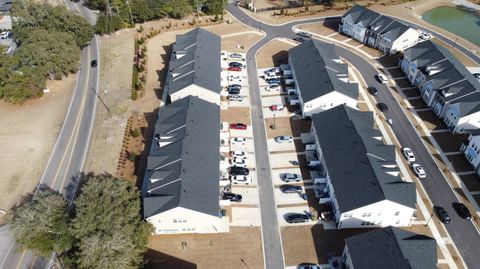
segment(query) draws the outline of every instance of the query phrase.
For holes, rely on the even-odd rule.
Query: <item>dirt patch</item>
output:
[[[76,75],[71,75],[59,81],[47,81],[47,88],[51,90],[38,100],[31,100],[21,105],[13,105],[0,101],[0,149],[0,160],[0,169],[1,173],[0,180],[0,208],[6,210],[10,208],[20,196],[32,191],[39,182],[62,126],[76,82]]]
[[[326,26],[321,23],[311,23],[307,24],[304,24],[297,26],[298,29],[306,31],[323,36],[328,36],[333,34],[339,32],[337,32],[338,28],[336,29]]]
[[[364,46],[359,47],[360,50],[366,53],[372,57],[378,57],[382,55],[384,53],[374,48],[364,45]]]
[[[224,37],[222,37],[222,50],[227,50],[225,51],[233,52],[246,53],[247,50],[254,44],[263,37],[263,34],[259,32],[246,32],[246,33],[231,35]]]
[[[309,120],[294,120],[290,117],[278,117],[274,118],[268,118],[264,121],[267,128],[267,138],[273,138],[282,135],[286,135],[295,137],[299,137],[301,133],[305,133],[310,131],[311,121]]]
[[[207,268],[217,269],[230,268],[263,268],[263,254],[260,231],[260,228],[242,227],[230,227],[230,233],[206,234],[192,234],[152,236],[149,241],[149,249],[146,255],[147,263],[145,268],[185,269],[196,268],[200,269]]]
[[[277,39],[274,39],[259,50],[257,56],[257,68],[266,68],[276,66],[283,64],[288,63],[288,50],[295,46]]]
[[[249,108],[230,108],[227,110],[221,110],[220,114],[222,123],[223,122],[236,123],[244,123],[248,125],[251,125],[250,110]]]
[[[455,263],[458,267],[460,269],[466,268],[463,265],[461,257],[459,257],[458,253],[455,248],[453,244],[445,244],[447,248],[451,254],[453,259]]]

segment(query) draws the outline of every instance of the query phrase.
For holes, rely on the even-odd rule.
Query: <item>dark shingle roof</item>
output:
[[[391,269],[436,269],[437,258],[436,245],[435,239],[422,235],[390,226],[388,227],[350,237],[345,240],[354,268],[383,269],[388,268]]]
[[[345,13],[344,13],[343,17],[345,17],[348,15],[350,15],[352,17],[352,21],[356,23],[362,14],[367,10],[365,7],[358,5],[354,5],[354,6]]]
[[[415,187],[414,183],[403,182],[400,177],[387,173],[388,169],[384,165],[395,163],[395,147],[391,145],[384,145],[380,139],[382,135],[379,131],[373,128],[374,121],[372,112],[361,112],[342,105],[312,116],[312,122],[316,131],[336,198],[341,212],[345,212],[384,200],[389,200],[415,209],[416,197]]]
[[[182,35],[177,35],[176,42],[173,46],[172,56],[169,65],[169,74],[168,74],[165,88],[172,94],[185,88],[193,84],[200,86],[216,93],[220,93],[221,88],[220,84],[221,66],[220,58],[221,42],[220,37],[200,28],[195,29]],[[175,55],[179,55],[184,53],[184,56],[175,60]],[[177,76],[172,77],[173,73]]]
[[[363,26],[366,27],[380,17],[381,15],[378,13],[369,9],[365,9],[365,10],[358,19],[355,23],[362,23]]]
[[[382,32],[385,28],[393,22],[393,21],[394,20],[389,17],[382,15],[381,16],[367,26],[368,29],[372,31],[377,33],[377,34]]]
[[[410,27],[404,24],[397,21],[392,22],[394,23],[389,24],[386,28],[382,30],[381,34],[384,36],[388,34],[389,35],[392,37],[392,41],[396,40],[398,38],[410,28]]]
[[[147,162],[147,167],[144,179],[142,191],[144,206],[144,218],[149,217],[176,207],[182,207],[218,217],[219,207],[219,175],[220,115],[220,110],[219,106],[193,96],[189,96],[176,101],[160,109],[155,127],[155,132]]]
[[[339,63],[335,60],[340,59],[335,51],[335,45],[323,43],[317,40],[310,39],[304,43],[289,50],[290,60],[290,64],[295,73],[297,85],[304,102],[308,102],[331,92],[336,91],[357,100],[359,95],[357,83],[346,83],[339,78],[348,78],[348,65]]]
[[[9,11],[11,8],[13,4],[13,0],[0,0],[0,11]]]

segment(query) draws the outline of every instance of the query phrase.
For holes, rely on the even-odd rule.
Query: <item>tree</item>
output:
[[[206,6],[208,10],[209,13],[216,15],[222,15],[224,10],[224,0],[207,0],[206,2]]]
[[[146,250],[149,235],[152,231],[150,225],[141,219],[140,210],[140,195],[135,186],[127,181],[115,178],[108,174],[87,177],[86,183],[82,186],[79,197],[76,201],[76,216],[73,222],[74,234],[78,241],[76,246],[78,250],[76,254],[79,268],[131,269],[139,267],[143,262],[143,255]]]
[[[170,16],[177,19],[181,19],[192,12],[192,3],[187,0],[169,0],[168,4],[167,4]]]
[[[69,229],[69,217],[66,211],[67,207],[67,202],[60,194],[49,189],[40,189],[34,197],[29,197],[24,204],[15,209],[14,215],[10,223],[12,232],[17,243],[24,249],[31,249],[35,254],[47,257],[53,252],[62,253],[68,250],[72,247],[73,239]]]
[[[132,12],[133,18],[134,16],[134,21],[139,22],[144,22],[153,18],[154,18],[154,14],[152,10],[150,9],[149,4],[146,0],[137,0],[133,2],[132,2],[131,6]]]

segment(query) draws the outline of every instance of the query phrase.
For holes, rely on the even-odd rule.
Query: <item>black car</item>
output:
[[[450,223],[451,220],[447,212],[444,208],[439,206],[435,206],[434,208],[439,218],[442,222],[446,224]]]
[[[382,112],[384,112],[388,111],[388,106],[384,103],[378,103],[377,105],[378,109]]]
[[[241,202],[243,197],[242,196],[242,195],[237,194],[228,192],[224,192],[222,195],[222,198],[228,200],[232,201],[233,202]]]
[[[376,87],[370,86],[372,87],[368,87],[367,90],[368,92],[374,96],[378,95],[378,91]]]
[[[97,67],[97,60],[92,60],[91,63],[91,67]]]
[[[239,90],[243,87],[241,85],[237,84],[233,84],[228,86],[228,90],[233,89],[238,89]]]
[[[229,89],[228,92],[230,95],[236,95],[240,94],[240,90],[238,89]]]
[[[229,65],[229,67],[236,67],[243,68],[243,65],[241,63],[235,62],[230,62]]]
[[[249,170],[248,168],[232,166],[231,168],[230,166],[230,174],[233,175],[249,175]]]
[[[306,41],[304,38],[300,37],[297,37],[293,38],[293,40],[298,42],[303,43]]]
[[[291,214],[286,217],[286,221],[289,223],[302,223],[307,222],[310,220],[310,216],[306,214],[297,213],[295,214]]]
[[[471,219],[471,214],[469,210],[464,203],[455,202],[451,204],[459,216],[465,219]]]
[[[284,193],[301,193],[302,191],[302,187],[297,185],[291,185],[285,184],[280,186],[280,190]]]
[[[312,34],[311,34],[307,32],[301,31],[302,32],[298,32],[297,35],[302,36],[300,37],[311,38]]]

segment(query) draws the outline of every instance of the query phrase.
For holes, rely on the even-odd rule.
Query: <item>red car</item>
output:
[[[280,111],[284,109],[284,106],[282,105],[271,105],[270,108],[271,111]]]
[[[232,66],[227,68],[229,69],[227,70],[232,71],[241,71],[242,69],[240,67]]]
[[[242,123],[232,123],[234,124],[230,124],[230,128],[232,129],[241,130],[245,130],[247,129],[247,125],[246,125]]]

